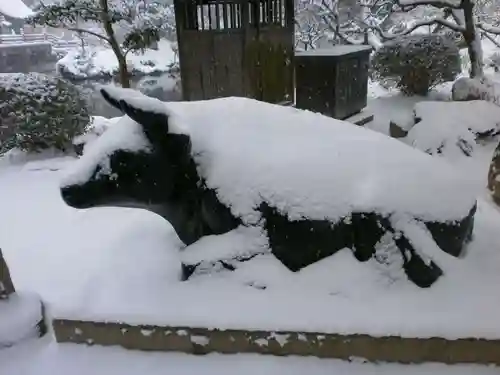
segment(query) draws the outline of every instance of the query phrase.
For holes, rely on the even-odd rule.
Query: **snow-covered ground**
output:
[[[118,348],[88,347],[67,344],[57,345],[46,339],[23,343],[8,349],[0,350],[0,374],[5,375],[161,375],[165,374],[186,375],[235,375],[301,375],[309,373],[317,375],[398,375],[402,374],[415,375],[499,375],[499,369],[494,367],[467,365],[450,366],[439,364],[407,365],[389,364],[373,364],[311,358],[287,357],[287,358],[256,355],[222,355],[212,354],[204,356],[196,356],[174,353],[151,353],[127,350]]]
[[[69,78],[78,79],[107,78],[116,75],[118,71],[118,63],[113,51],[109,48],[94,46],[89,46],[85,48],[85,55],[82,55],[82,48],[76,48],[70,51],[61,59],[56,63],[56,69],[64,76]],[[172,42],[165,40],[158,41],[158,49],[148,49],[144,54],[136,53],[129,53],[127,56],[127,62],[129,73],[136,75],[143,75],[158,74],[163,72],[167,72],[173,69],[176,63],[176,57],[172,47]]]

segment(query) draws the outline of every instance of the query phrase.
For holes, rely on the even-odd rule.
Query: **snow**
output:
[[[90,47],[86,47],[85,56],[83,56],[81,48],[76,48],[68,53],[56,63],[57,70],[63,74],[67,74],[77,79],[84,79],[97,77],[114,76],[118,71],[118,63],[116,57],[110,48],[98,47]],[[136,53],[129,53],[127,56],[127,63],[128,69],[131,74],[143,75],[154,74],[170,71],[173,67],[176,60],[175,54],[172,48],[172,42],[165,40],[158,41],[158,50],[148,49],[144,54]]]
[[[497,290],[500,280],[498,269],[500,262],[500,213],[486,202],[480,202],[476,220],[475,237],[464,258],[451,263],[447,258],[435,260],[445,269],[445,275],[429,290],[421,290],[410,284],[395,259],[389,257],[387,266],[375,260],[364,263],[357,262],[347,249],[295,273],[290,272],[274,256],[264,253],[238,265],[236,270],[198,275],[186,282],[178,282],[177,256],[181,258],[191,249],[182,247],[171,226],[157,215],[140,209],[108,208],[74,210],[63,203],[58,189],[61,179],[78,161],[67,158],[34,161],[0,168],[0,235],[4,254],[17,289],[24,292],[36,292],[40,294],[52,316],[147,324],[217,328],[288,330],[333,333],[368,333],[376,336],[394,334],[410,337],[500,337],[500,297]],[[243,253],[241,243],[253,233],[256,237],[248,244],[250,252],[263,242],[257,230],[246,232],[242,228],[224,236],[231,244],[215,239],[204,239],[207,257],[219,257],[229,253],[233,244],[236,252]],[[391,254],[391,243],[381,253]],[[479,176],[482,189],[487,176]]]
[[[93,174],[97,165],[102,168],[102,173],[110,173],[109,157],[115,151],[120,149],[135,152],[146,151],[150,149],[150,145],[143,133],[141,126],[129,118],[125,116],[112,121],[115,124],[85,147],[85,157],[80,158],[75,164],[75,168],[68,173],[62,180],[62,185],[80,184],[87,181]]]
[[[260,255],[238,266],[236,270],[201,275],[182,283],[150,284],[148,290],[131,298],[127,295],[116,297],[117,290],[110,290],[105,285],[114,281],[109,276],[106,283],[102,280],[94,285],[94,293],[73,306],[54,310],[55,316],[63,318],[124,321],[130,324],[150,324],[228,329],[247,329],[342,333],[366,333],[374,336],[387,335],[400,335],[404,337],[445,337],[450,339],[462,337],[500,338],[498,316],[500,309],[500,299],[496,290],[499,279],[497,271],[500,259],[497,230],[500,219],[499,212],[481,202],[478,213],[474,241],[469,247],[465,259],[454,259],[442,253],[436,261],[446,269],[446,274],[431,290],[422,291],[408,284],[399,267],[399,273],[390,270],[373,260],[363,264],[355,260],[347,249],[310,266],[297,273],[291,273],[275,258],[269,254]]]
[[[102,135],[109,127],[118,122],[123,118],[119,117],[111,118],[110,119],[100,116],[91,116],[91,120],[89,125],[86,130],[85,134],[75,137],[73,141],[73,145],[86,145],[94,141]]]
[[[302,56],[339,56],[348,54],[352,54],[365,51],[370,53],[373,47],[365,45],[338,45],[331,48],[316,49],[305,51],[296,52],[295,56],[301,57]]]
[[[500,107],[490,102],[478,100],[464,102],[443,102],[433,101],[417,103],[415,106],[414,111],[417,118],[421,118],[424,121],[433,122],[440,125],[443,122],[452,123],[456,126],[464,127],[475,134],[497,133],[500,129]],[[477,118],[480,113],[480,119]]]
[[[433,101],[416,103],[414,110],[415,117],[421,119],[409,132],[405,142],[425,152],[435,153],[439,151],[450,156],[453,154],[458,155],[465,153],[473,153],[478,136],[495,135],[500,132],[500,107],[487,101],[478,100],[463,102],[445,102]],[[480,113],[480,120],[477,119]]]
[[[492,366],[428,364],[413,365],[349,362],[329,359],[290,357],[278,357],[250,354],[229,355],[213,354],[198,356],[176,353],[163,353],[132,351],[119,348],[94,346],[88,347],[71,344],[57,344],[43,340],[37,340],[0,351],[0,373],[5,374],[34,375],[64,374],[81,375],[159,375],[167,373],[182,375],[204,374],[213,375],[239,374],[244,375],[264,374],[283,375],[301,375],[305,373],[313,373],[317,375],[375,375],[379,374],[390,375],[398,375],[402,373],[409,375],[498,375],[498,368]]]
[[[0,0],[0,14],[7,16],[12,18],[19,19],[25,18],[33,15],[33,11],[27,6],[25,4],[22,0]]]
[[[11,294],[7,300],[0,300],[0,350],[4,347],[13,345],[23,340],[37,335],[37,325],[42,318],[41,302],[37,296],[29,294]]]
[[[480,79],[472,79],[467,77],[463,77],[456,81],[453,87],[453,98],[456,100],[466,100],[470,98],[476,98],[488,101],[500,106],[500,86],[497,81],[487,76]]]
[[[184,250],[182,254],[182,259],[185,264],[196,264],[205,261],[215,261],[219,260],[232,259],[236,257],[247,257],[261,253],[268,252],[268,244],[266,236],[259,227],[247,227],[241,226],[236,229],[221,235],[206,236]]]
[[[131,96],[126,89],[117,99],[125,98],[131,104],[151,111],[167,113],[170,117],[169,132],[189,132],[193,147],[192,153],[198,165],[200,175],[206,179],[207,186],[216,190],[220,200],[231,208],[233,214],[248,224],[256,223],[261,217],[257,209],[261,202],[268,202],[293,220],[305,217],[313,219],[328,219],[334,222],[355,212],[376,212],[389,215],[395,212],[403,212],[422,219],[433,220],[453,220],[465,217],[476,200],[466,181],[446,165],[395,140],[378,133],[318,114],[244,98],[235,97],[196,102],[163,103],[158,100],[136,94]],[[82,156],[81,162],[89,166],[95,166],[97,161],[93,153],[92,157]],[[72,181],[85,182],[91,167],[82,169],[85,174]],[[120,89],[114,88],[110,94],[120,93]],[[450,194],[450,186],[460,186]],[[74,177],[81,174],[79,170],[74,170]],[[222,112],[226,121],[219,121]]]
[[[233,273],[225,270],[197,275],[185,283],[178,280],[178,260],[198,261],[205,250],[206,259],[260,253],[266,245],[257,228],[239,228],[224,235],[205,238],[189,247],[183,248],[170,225],[153,213],[137,209],[99,208],[77,211],[63,204],[59,191],[60,184],[82,181],[89,176],[89,169],[119,147],[114,138],[128,133],[129,149],[141,152],[149,147],[136,123],[123,117],[90,144],[85,157],[76,161],[71,158],[36,160],[19,158],[23,163],[0,162],[0,238],[17,290],[40,293],[51,315],[58,317],[215,328],[260,329],[334,333],[458,338],[469,337],[500,338],[500,297],[498,293],[500,258],[500,211],[485,198],[479,200],[473,239],[463,258],[454,259],[422,242],[421,229],[407,217],[395,217],[417,244],[426,248],[424,252],[444,269],[445,274],[431,289],[421,290],[410,284],[401,269],[401,257],[390,241],[381,241],[377,247],[377,258],[365,263],[358,263],[347,248],[296,273],[292,273],[266,251],[238,265]],[[215,356],[193,357],[176,354],[137,353],[114,348],[86,348],[69,345],[33,345],[28,348],[23,344],[0,352],[0,373],[34,375],[53,373],[124,375],[140,373],[154,374],[171,370],[177,374],[238,372],[298,374],[316,368],[316,373],[385,374],[405,372],[419,374],[498,374],[498,368],[432,365],[416,366],[356,364],[328,360],[247,356]],[[297,171],[307,183],[308,173],[300,164],[301,154],[314,155],[309,147],[297,145],[301,136],[290,119],[302,116],[314,119],[306,135],[320,138],[331,132],[327,140],[318,142],[317,154],[346,158],[346,148],[354,142],[373,140],[387,153],[410,155],[407,145],[390,141],[363,130],[353,130],[344,123],[328,120],[328,132],[321,116],[311,114],[299,115],[292,110],[284,118]],[[479,144],[471,157],[450,159],[448,153],[436,158],[421,153],[414,157],[429,166],[429,173],[421,172],[421,179],[413,181],[415,190],[426,190],[427,181],[434,183],[436,166],[448,164],[472,183],[473,195],[485,197],[486,174],[496,143]],[[418,100],[436,100],[434,92],[430,98],[405,98],[395,93],[388,93],[371,83],[372,98],[369,103],[376,117],[373,128],[386,133],[389,118],[408,118]],[[264,160],[274,166],[285,146],[271,142],[279,125],[260,122],[262,109],[247,101],[249,115],[242,122],[254,127],[265,126],[267,139],[259,139],[264,151],[254,159],[264,167]],[[204,134],[200,129],[187,126],[203,115],[186,102],[166,108],[173,113],[173,131],[190,132],[194,139]],[[230,144],[222,130],[209,136],[210,144],[197,143],[197,147],[224,144],[230,156],[239,150],[243,157],[250,157],[251,145]],[[453,200],[461,180],[445,190],[427,191],[439,206],[466,203]],[[348,163],[343,159],[341,165],[358,168],[362,161],[369,164],[374,155],[362,147]],[[234,123],[235,101],[221,100],[229,109],[218,107],[218,118],[228,119],[224,132]],[[213,114],[200,123],[211,129]],[[151,109],[163,111],[165,107],[154,102]],[[341,133],[349,134],[351,138],[335,138]],[[210,155],[209,162],[225,155]],[[125,91],[124,98],[130,98],[133,91]],[[252,129],[245,128],[245,135],[252,135]],[[482,126],[480,114],[475,125]],[[398,190],[388,184],[391,194]],[[334,167],[331,174],[343,173]]]

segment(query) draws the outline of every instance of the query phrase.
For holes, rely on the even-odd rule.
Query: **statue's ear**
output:
[[[121,111],[122,111],[121,107],[120,106],[119,99],[113,96],[111,91],[107,89],[103,88],[101,88],[100,91],[101,94],[104,99],[108,104],[117,109]]]
[[[147,101],[152,100],[157,101],[156,99],[145,97],[147,99],[139,98],[123,99],[119,102],[121,110],[130,118],[141,125],[146,136],[152,144],[158,144],[158,142],[163,142],[167,136],[169,127],[168,125],[169,117],[166,112],[166,111],[161,108],[150,108]]]
[[[169,118],[164,103],[157,99],[149,97],[136,90],[131,89],[127,89],[109,86],[101,88],[100,92],[104,99],[112,106],[118,109],[133,120],[141,125],[145,134],[149,141],[153,144],[163,143],[169,129],[168,122]]]

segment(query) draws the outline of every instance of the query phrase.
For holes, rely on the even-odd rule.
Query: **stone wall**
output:
[[[28,72],[33,71],[33,67],[39,66],[55,60],[55,58],[52,54],[52,45],[48,42],[39,42],[41,43],[7,44],[0,44],[0,73]]]

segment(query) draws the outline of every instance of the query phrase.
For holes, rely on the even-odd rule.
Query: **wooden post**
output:
[[[0,250],[0,300],[7,299],[9,295],[15,292],[15,289],[11,279],[9,270],[7,266],[6,262],[3,257],[1,249]]]

